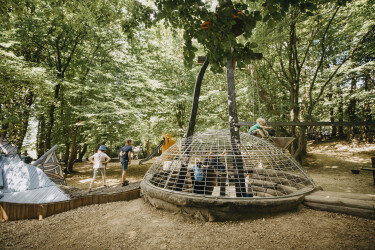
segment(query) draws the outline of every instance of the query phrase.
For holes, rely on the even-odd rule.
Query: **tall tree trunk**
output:
[[[200,94],[201,86],[205,72],[209,63],[208,59],[206,57],[206,59],[200,70],[197,77],[194,91],[192,108],[191,113],[189,124],[187,132],[186,139],[194,134],[194,131],[199,102],[199,98]],[[190,159],[190,141],[186,141],[186,146],[185,144],[183,151],[185,156],[186,155],[187,156],[182,163],[177,182],[176,186],[176,190],[178,191],[182,191],[185,181],[187,173],[187,165]]]
[[[83,158],[85,154],[87,151],[88,144],[86,143],[84,143],[84,144],[80,152],[79,151],[78,162],[82,162],[83,160]]]
[[[114,141],[110,140],[110,145],[109,154],[110,158],[113,158],[113,150],[112,152],[113,146],[113,142]]]
[[[371,112],[371,105],[369,100],[367,99],[366,99],[363,104],[362,110],[363,114],[363,120],[364,122],[368,122],[372,121]],[[365,72],[365,76],[364,89],[366,92],[372,91],[371,90],[373,87],[371,83],[372,83],[371,75],[370,74],[370,70],[369,70]],[[367,136],[366,136],[369,131],[369,126],[363,126],[363,134],[362,136],[365,140]]]
[[[343,98],[343,92],[341,87],[342,86],[338,84],[339,94],[338,92],[339,98],[339,104],[338,108],[339,122],[343,122],[344,118]],[[338,128],[339,138],[344,138],[344,131],[343,126],[339,126]]]
[[[67,167],[69,172],[72,173],[73,171],[73,166],[75,161],[77,157],[77,136],[79,128],[79,126],[75,126],[74,132],[73,135],[71,148],[70,153],[70,155]]]
[[[193,135],[195,126],[196,118],[199,104],[199,100],[201,88],[201,86],[205,72],[208,66],[209,62],[207,58],[206,59],[200,70],[200,71],[197,77],[193,96],[192,110],[191,111],[190,119],[187,132],[186,137],[189,137]]]
[[[182,102],[178,102],[180,103],[177,103],[175,108],[176,110],[175,115],[177,122],[177,123],[179,130],[179,134],[182,138],[184,134],[184,129],[183,124],[184,126],[185,110],[185,104]]]
[[[294,20],[290,25],[289,37],[288,50],[288,68],[291,88],[290,89],[291,114],[291,122],[298,122],[299,108],[299,80],[298,73],[300,73],[296,71],[296,66],[298,66],[298,56],[295,52],[297,51],[296,24]],[[294,156],[298,149],[298,144],[296,140],[293,146]],[[298,137],[297,130],[293,125],[292,130],[292,134]]]
[[[65,142],[65,148],[66,146],[65,150],[64,159],[64,163],[66,167],[67,170],[67,168],[69,157],[70,148],[70,144],[69,142]]]
[[[307,145],[306,138],[306,126],[299,126],[298,128],[297,145],[297,149],[294,153],[293,156],[297,161],[301,162],[302,160],[303,155],[306,153],[306,143]]]
[[[37,141],[37,154],[38,158],[42,156],[46,151],[45,144],[45,119],[44,115],[40,115],[38,118],[38,124]]]
[[[349,102],[348,111],[348,121],[350,122],[354,122],[356,119],[356,112],[355,114],[356,108],[356,99],[355,97],[351,97]],[[354,74],[352,75],[351,84],[350,95],[352,96],[355,94],[356,90],[356,78]],[[347,139],[348,141],[352,141],[354,138],[354,126],[349,126],[348,128]]]
[[[330,109],[330,121],[333,122],[335,121],[334,116],[334,109],[332,106]],[[332,130],[331,135],[332,137],[336,137],[337,135],[337,128],[336,126],[332,126]]]
[[[294,86],[296,85],[293,84],[290,89],[290,117],[292,122],[298,122],[298,93],[295,87]],[[298,150],[298,145],[299,147],[298,140],[297,127],[293,126],[291,128],[291,135],[296,137],[297,139],[291,145],[291,154],[293,155],[297,155],[296,153]],[[296,104],[296,100],[297,98],[297,102]]]
[[[24,139],[26,135],[29,123],[30,116],[30,112],[31,106],[33,103],[34,96],[33,92],[29,90],[26,97],[25,104],[26,104],[26,108],[23,113],[22,115],[23,117],[21,125],[19,132],[19,139],[16,145],[19,150],[21,149]]]
[[[146,144],[146,148],[147,156],[150,155],[150,141],[151,140],[147,139]]]
[[[51,148],[51,141],[52,129],[54,124],[54,120],[55,104],[58,100],[60,89],[60,84],[57,84],[55,87],[54,101],[53,102],[49,108],[48,117],[48,122],[46,132],[45,146],[47,150]],[[58,76],[58,78],[62,79],[64,77],[62,76]]]
[[[234,174],[236,193],[236,197],[242,197],[246,196],[246,192],[244,176],[243,163],[242,155],[240,149],[240,135],[238,123],[238,119],[236,101],[235,87],[234,74],[234,68],[233,61],[230,57],[227,62],[227,81],[228,103],[228,109],[229,121],[231,140],[231,144],[233,155],[233,162]]]
[[[83,161],[79,161],[79,156],[82,150],[82,146],[78,143],[77,144],[77,153],[78,159],[77,157],[76,162],[81,162]]]
[[[333,122],[334,122],[335,118],[334,120],[334,108],[332,105],[330,108],[329,114],[330,112],[330,121]],[[331,135],[332,137],[336,137],[337,131],[337,130],[336,126],[332,126],[332,130]],[[328,97],[329,102],[333,102],[332,101],[333,94],[331,92],[328,96]]]

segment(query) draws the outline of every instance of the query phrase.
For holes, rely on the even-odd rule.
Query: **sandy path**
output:
[[[375,194],[375,189],[372,172],[366,171],[360,171],[360,174],[356,175],[351,173],[351,169],[360,169],[366,167],[371,167],[371,157],[375,157],[375,144],[366,144],[354,145],[344,142],[329,142],[310,146],[309,147],[309,154],[304,163],[303,166],[313,180],[326,191],[348,192],[355,193],[362,193]]]
[[[374,247],[375,237],[375,221],[338,214],[311,210],[302,207],[297,211],[249,221],[237,222],[204,223],[186,217],[178,216],[152,208],[141,199],[128,202],[120,202],[84,207],[64,213],[49,217],[41,221],[35,220],[0,223],[0,248],[76,249],[122,248],[129,249],[219,249],[280,248],[278,249],[305,248],[315,249],[344,248],[370,249]]]

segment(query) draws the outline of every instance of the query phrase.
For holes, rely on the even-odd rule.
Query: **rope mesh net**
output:
[[[145,176],[144,181],[156,187],[167,191],[196,196],[228,198],[265,199],[295,196],[314,190],[315,185],[311,178],[307,175],[298,162],[293,159],[287,152],[275,146],[271,142],[245,133],[241,133],[241,142],[239,146],[240,155],[237,150],[232,150],[235,145],[231,138],[229,131],[221,130],[215,130],[202,133],[180,140],[161,155],[152,165]]]

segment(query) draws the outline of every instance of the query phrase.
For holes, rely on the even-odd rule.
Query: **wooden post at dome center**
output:
[[[242,157],[240,149],[240,135],[239,131],[237,110],[236,101],[235,87],[234,76],[234,64],[232,59],[228,59],[227,64],[227,81],[228,103],[228,108],[229,122],[231,138],[231,145],[234,159],[233,160],[234,175],[236,192],[236,197],[244,197],[246,193],[244,174]]]

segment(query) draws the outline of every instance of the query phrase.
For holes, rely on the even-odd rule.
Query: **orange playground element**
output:
[[[233,19],[236,21],[236,24],[232,26],[232,27],[231,31],[237,36],[241,35],[243,32],[243,21],[237,17],[239,17],[239,15],[245,16],[244,12],[238,11],[237,14],[232,14]],[[204,30],[208,30],[211,24],[210,20],[206,20],[201,26],[202,29]],[[218,17],[218,15],[216,12],[216,17]],[[218,39],[221,40],[221,38]]]
[[[162,135],[162,140],[164,140],[164,144],[162,146],[162,153],[163,153],[170,147],[175,144],[175,140],[172,135],[165,133],[163,134]]]

